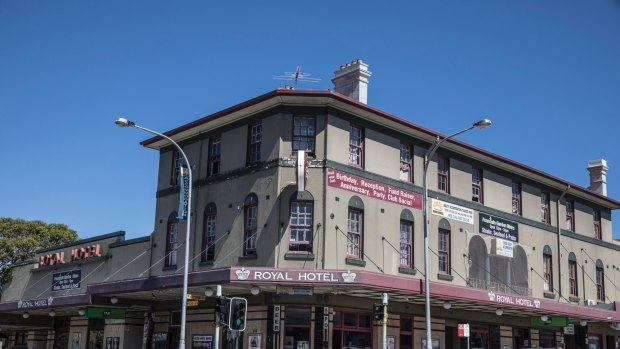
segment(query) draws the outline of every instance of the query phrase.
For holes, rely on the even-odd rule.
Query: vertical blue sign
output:
[[[181,179],[180,192],[180,198],[178,214],[178,220],[186,220],[187,218],[188,199],[189,191],[189,184],[190,186],[189,180],[188,169],[185,165],[181,165],[180,168]]]

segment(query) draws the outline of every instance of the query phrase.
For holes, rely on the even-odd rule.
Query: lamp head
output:
[[[492,124],[491,120],[487,119],[483,119],[473,124],[473,127],[478,128],[486,128],[492,125]]]
[[[135,125],[135,123],[126,119],[121,117],[122,118],[118,118],[115,122],[116,125],[122,128],[127,127],[131,127]]]

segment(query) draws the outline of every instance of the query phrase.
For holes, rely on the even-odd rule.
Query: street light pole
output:
[[[187,305],[188,282],[190,234],[192,191],[192,171],[190,163],[182,148],[173,140],[169,137],[161,133],[136,125],[135,123],[124,118],[120,118],[115,121],[115,124],[122,128],[127,127],[133,127],[156,135],[166,139],[172,143],[175,146],[182,156],[187,166],[189,186],[188,187],[186,232],[183,281],[182,307],[180,331],[179,345],[179,349],[185,349],[185,336]],[[181,201],[184,198],[180,198]]]
[[[450,135],[442,139],[437,139],[431,146],[424,156],[423,179],[423,216],[424,238],[424,273],[425,295],[425,309],[426,331],[426,349],[432,349],[431,325],[430,308],[430,301],[428,265],[428,229],[427,206],[427,199],[428,195],[427,186],[427,172],[430,161],[435,153],[444,142],[456,136],[475,128],[485,128],[491,125],[491,121],[486,118],[475,123],[471,126],[465,129]]]

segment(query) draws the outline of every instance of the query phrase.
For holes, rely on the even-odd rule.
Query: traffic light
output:
[[[229,326],[230,330],[239,331],[244,331],[246,326],[246,320],[247,312],[246,314],[247,306],[247,300],[244,298],[239,298],[235,297],[230,300],[230,317]]]
[[[228,298],[222,296],[218,296],[216,299],[215,311],[216,321],[220,323],[226,323],[226,322],[229,318],[229,309],[230,307]]]
[[[383,320],[384,312],[384,305],[382,304],[374,304],[373,307],[373,317],[375,321],[379,321]]]

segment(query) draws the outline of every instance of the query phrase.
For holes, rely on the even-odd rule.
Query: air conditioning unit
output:
[[[593,299],[585,299],[585,302],[584,300],[585,305],[592,306],[597,305],[597,301]]]

